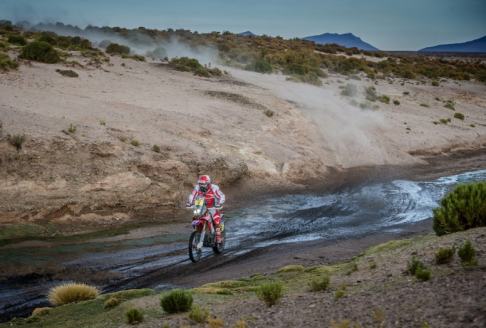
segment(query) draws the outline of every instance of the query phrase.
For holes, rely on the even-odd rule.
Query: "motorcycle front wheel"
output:
[[[213,246],[213,252],[216,254],[221,254],[223,252],[225,244],[226,234],[226,229],[224,229],[222,233],[222,242],[220,243],[215,244],[215,246]]]
[[[199,242],[201,237],[201,233],[197,231],[193,231],[190,236],[188,248],[189,254],[189,256],[192,262],[196,263],[197,262],[201,259],[202,251],[202,247],[201,249],[197,249],[197,245]]]

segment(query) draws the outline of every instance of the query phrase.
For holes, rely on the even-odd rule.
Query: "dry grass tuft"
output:
[[[49,291],[48,298],[49,302],[54,305],[57,306],[70,303],[75,303],[81,301],[87,300],[94,299],[101,293],[96,287],[92,286],[82,283],[66,283],[53,288]]]

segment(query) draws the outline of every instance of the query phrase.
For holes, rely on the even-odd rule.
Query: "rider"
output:
[[[207,175],[201,175],[198,180],[192,192],[189,196],[186,206],[189,207],[194,205],[194,201],[197,196],[205,196],[206,205],[212,216],[216,232],[216,242],[219,243],[221,242],[221,232],[220,228],[221,218],[221,214],[219,208],[224,204],[225,200],[225,196],[217,184],[211,183],[211,178]]]

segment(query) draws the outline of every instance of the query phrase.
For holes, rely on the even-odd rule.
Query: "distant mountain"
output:
[[[256,34],[255,34],[250,31],[246,31],[241,33],[237,34],[240,36],[256,36]]]
[[[365,42],[358,37],[350,33],[341,34],[333,33],[326,33],[319,35],[309,36],[302,39],[312,41],[318,44],[337,44],[349,48],[355,47],[359,49],[371,51],[375,51],[380,50],[375,47]]]
[[[486,53],[486,36],[474,40],[461,43],[450,44],[446,44],[429,47],[424,48],[418,51],[423,52],[473,52],[477,53],[479,52]]]

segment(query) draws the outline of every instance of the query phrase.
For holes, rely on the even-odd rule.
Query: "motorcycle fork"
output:
[[[197,247],[198,250],[202,248],[203,246],[206,230],[206,222],[204,222],[204,225],[203,225],[200,237],[200,239],[196,247]]]

